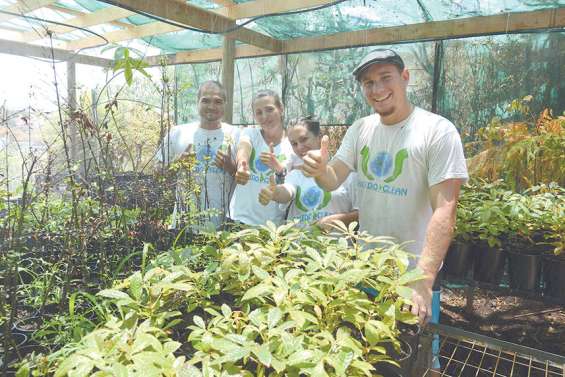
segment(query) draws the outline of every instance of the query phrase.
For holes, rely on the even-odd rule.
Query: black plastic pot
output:
[[[524,290],[538,292],[540,288],[541,266],[542,255],[536,253],[508,252],[509,267],[510,287],[514,289]]]
[[[485,243],[481,243],[474,245],[475,261],[473,273],[473,276],[476,281],[494,284],[499,284],[504,273],[506,258],[506,253],[500,249],[490,247]]]
[[[24,318],[17,320],[14,324],[14,332],[23,333],[29,335],[29,336],[39,329],[43,323],[43,318],[36,316]]]
[[[4,334],[0,334],[0,372],[5,363],[10,363],[13,359],[12,355],[14,351],[12,346],[9,346],[7,351],[3,349],[4,345]],[[12,333],[11,336],[16,348],[18,349],[25,345],[28,340],[27,335],[18,333]]]
[[[401,337],[399,337],[400,347],[400,351],[398,351],[393,347],[391,343],[384,343],[383,346],[386,350],[386,353],[395,361],[400,365],[398,366],[385,362],[380,362],[374,365],[376,372],[386,377],[411,377],[409,373],[415,356],[412,346],[405,340]]]
[[[456,242],[451,245],[445,258],[443,270],[448,278],[462,279],[466,278],[467,274],[472,271],[475,253],[474,254],[473,246],[470,242],[466,243]]]
[[[557,299],[565,303],[565,257],[549,256],[545,256],[543,260],[543,273],[544,291],[544,295]]]
[[[15,376],[16,368],[13,367],[14,363],[16,363],[24,360],[25,358],[33,353],[37,354],[41,353],[46,355],[49,351],[48,349],[42,346],[36,345],[25,345],[17,348],[17,352],[14,350],[12,350],[5,355],[3,362],[7,363],[9,367],[7,371],[7,376]]]

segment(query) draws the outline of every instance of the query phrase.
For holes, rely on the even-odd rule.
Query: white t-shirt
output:
[[[350,174],[346,181],[337,189],[331,192],[327,192],[321,189],[312,177],[306,177],[301,170],[293,170],[287,175],[284,185],[291,194],[293,199],[289,209],[287,220],[297,220],[304,225],[311,224],[322,218],[333,214],[350,212],[357,208],[355,201],[355,188],[353,185],[356,179],[356,173]]]
[[[157,160],[174,161],[184,152],[195,153],[198,163],[191,172],[183,172],[177,187],[177,199],[170,227],[176,228],[180,214],[187,210],[186,205],[192,193],[180,184],[190,173],[200,187],[199,199],[196,203],[200,211],[215,210],[217,213],[208,213],[201,225],[210,220],[217,228],[228,216],[230,196],[233,190],[234,181],[232,176],[214,164],[216,154],[219,149],[226,151],[230,145],[232,156],[235,160],[236,147],[239,140],[239,129],[226,123],[221,123],[221,128],[210,130],[201,128],[198,122],[174,126],[163,141],[161,147],[157,153]]]
[[[248,127],[244,129],[241,135],[241,140],[247,139],[251,143],[252,147],[249,164],[250,174],[250,179],[246,185],[236,185],[230,205],[230,213],[233,219],[248,225],[263,225],[269,220],[279,225],[284,219],[285,211],[276,203],[272,202],[265,206],[259,204],[258,197],[261,189],[269,185],[270,176],[275,172],[259,160],[262,152],[268,152],[269,148],[261,133],[261,129]],[[280,162],[286,166],[293,153],[292,148],[287,138],[285,136],[278,145],[274,147],[274,152]]]
[[[468,175],[461,140],[457,130],[451,122],[440,116],[416,107],[407,119],[395,125],[383,125],[380,121],[380,116],[376,114],[358,120],[349,128],[335,158],[343,162],[352,170],[358,172],[357,189],[360,229],[376,236],[393,236],[397,242],[410,242],[404,249],[418,255],[422,250],[428,224],[432,215],[430,196],[430,187],[448,179],[456,178],[467,179]]]

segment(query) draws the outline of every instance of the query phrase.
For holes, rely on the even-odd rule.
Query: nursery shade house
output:
[[[22,147],[22,195],[11,195],[7,169],[0,174],[0,374],[16,372],[11,362],[30,354],[28,366],[39,375],[138,375],[189,375],[328,376],[416,376],[405,369],[380,370],[381,353],[407,367],[396,336],[415,350],[417,345],[401,338],[411,331],[429,336],[434,364],[422,374],[453,376],[565,376],[565,228],[565,0],[0,0],[0,53],[32,59],[53,69],[58,98],[58,111],[45,115],[11,115],[1,107],[0,152],[17,136],[10,125],[44,117],[59,127],[42,159]],[[394,302],[403,300],[417,276],[406,271],[409,259],[395,245],[383,251],[384,256],[360,257],[358,245],[366,240],[350,228],[339,241],[317,232],[303,232],[288,225],[211,234],[167,229],[181,175],[160,160],[160,171],[154,172],[156,149],[172,126],[198,120],[197,93],[200,82],[219,80],[227,91],[224,121],[241,127],[254,124],[251,100],[260,89],[274,89],[284,102],[284,121],[314,114],[330,137],[332,153],[353,121],[372,113],[351,73],[365,53],[385,46],[400,53],[411,75],[407,93],[411,103],[451,120],[461,135],[472,179],[460,195],[453,248],[467,253],[471,248],[462,244],[472,238],[496,259],[472,263],[450,251],[445,262],[446,281],[467,287],[460,290],[465,312],[494,318],[518,335],[508,341],[485,324],[464,326],[429,325],[425,330],[396,326],[411,320]],[[514,252],[522,240],[538,254],[533,273],[514,266],[502,248]],[[81,67],[92,66],[107,75],[104,86],[81,92]],[[519,310],[496,296],[484,295],[482,289],[516,293],[537,303]],[[29,313],[38,326],[33,336],[11,323]],[[371,301],[357,288],[373,281],[384,292]],[[17,336],[22,334],[40,348],[19,353]],[[66,84],[57,83],[57,72],[65,71]],[[23,174],[45,164],[47,172]],[[33,359],[36,352],[52,355],[45,359]],[[53,192],[43,188],[59,180]],[[126,82],[115,90],[118,76]],[[162,74],[156,81],[148,71]],[[535,317],[539,322],[520,322]]]
[[[19,1],[1,0],[0,30],[4,30],[0,51],[27,56],[49,56],[48,51],[38,46],[48,46],[52,37],[56,58],[74,63],[112,67],[112,59],[99,58],[102,47],[114,44],[126,46],[137,40],[157,48],[162,52],[157,56],[142,56],[149,65],[177,65],[178,77],[189,76],[193,83],[206,78],[222,79],[230,96],[226,119],[238,124],[249,124],[249,97],[265,83],[280,88],[290,117],[316,111],[324,124],[348,124],[368,111],[360,97],[350,74],[359,57],[375,46],[395,46],[404,56],[413,72],[412,95],[419,105],[439,112],[474,133],[477,123],[483,123],[496,114],[490,105],[501,100],[502,93],[493,93],[492,89],[505,79],[519,75],[532,82],[559,81],[563,74],[563,45],[564,3],[560,0],[519,1],[410,1],[406,2],[357,0],[337,1],[178,1],[172,0],[158,1]],[[509,93],[506,100],[530,94],[559,113],[563,110],[563,82],[556,86],[540,87],[540,93]],[[269,77],[252,77],[252,65],[272,66]],[[187,67],[198,63],[207,63],[216,68],[195,78],[195,70]],[[183,98],[177,98],[177,121],[185,121],[193,114],[185,114]],[[332,100],[344,95],[355,98],[355,105],[346,109]],[[508,50],[516,52],[521,59],[519,65],[512,66]],[[462,107],[469,107],[472,116],[459,119],[457,115]],[[461,82],[470,77],[474,77],[474,88],[464,87]],[[470,62],[464,71],[455,65],[462,60]],[[470,89],[478,94],[472,102],[466,96]],[[494,60],[509,60],[502,66],[493,65]]]

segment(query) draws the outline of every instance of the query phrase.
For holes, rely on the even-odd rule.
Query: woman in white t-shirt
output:
[[[237,152],[237,170],[235,175],[236,187],[230,203],[230,212],[232,220],[249,225],[263,225],[269,220],[277,224],[283,223],[285,212],[276,202],[265,206],[260,205],[257,199],[261,189],[268,186],[271,177],[283,178],[286,171],[286,167],[292,156],[293,152],[289,142],[285,135],[283,124],[283,113],[284,109],[278,94],[270,90],[262,90],[256,94],[252,104],[254,117],[260,128],[249,127],[243,130],[240,137]]]
[[[288,215],[288,220],[296,220],[305,225],[315,223],[325,227],[335,221],[340,220],[347,224],[353,221],[357,221],[358,213],[355,203],[355,187],[353,186],[355,178],[354,173],[336,190],[332,192],[326,192],[319,187],[313,178],[304,175],[300,166],[295,166],[293,170],[287,175],[284,184],[275,185],[275,180],[271,180],[269,185],[262,188],[259,194],[259,202],[264,205],[270,205],[271,201],[282,203],[291,203]],[[297,122],[289,126],[288,137],[295,154],[301,159],[309,150],[328,149],[328,136],[321,137],[319,122],[308,118],[300,118]]]

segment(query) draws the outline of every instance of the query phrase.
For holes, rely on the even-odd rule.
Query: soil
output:
[[[466,311],[466,294],[464,288],[450,288],[443,286],[441,290],[441,312],[440,323],[472,332],[556,354],[565,356],[565,305],[561,305],[518,296],[508,291],[500,290],[496,291],[482,288],[474,288],[472,306]]]

